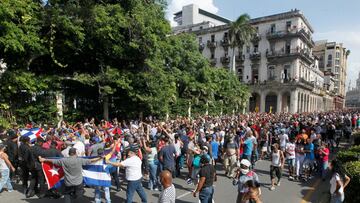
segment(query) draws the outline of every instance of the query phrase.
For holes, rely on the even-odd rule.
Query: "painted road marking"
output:
[[[319,179],[311,186],[310,187],[310,191],[306,193],[304,197],[302,199],[301,203],[308,203],[310,198],[311,198],[312,195],[315,190],[316,187],[321,183],[321,179]]]

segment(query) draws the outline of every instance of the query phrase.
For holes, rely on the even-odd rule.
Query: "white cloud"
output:
[[[317,40],[327,39],[329,41],[334,41],[338,42],[343,43],[345,47],[351,51],[351,53],[348,60],[347,79],[346,85],[347,87],[349,83],[351,80],[352,85],[351,86],[353,87],[358,76],[360,69],[360,31],[351,31],[344,30],[340,31],[333,31],[321,33],[315,33],[313,37]]]
[[[196,4],[202,9],[213,13],[217,13],[219,9],[215,6],[214,1],[215,0],[168,0],[168,6],[166,14],[166,18],[170,21],[171,25],[174,26],[176,25],[174,21],[173,20],[173,14],[181,10],[183,6],[191,4]]]

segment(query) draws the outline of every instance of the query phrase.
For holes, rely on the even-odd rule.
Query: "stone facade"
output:
[[[194,33],[197,37],[199,42],[199,48],[203,55],[207,58],[213,66],[231,69],[237,73],[240,81],[248,85],[252,93],[248,107],[248,111],[273,112],[300,112],[323,111],[331,110],[334,108],[332,96],[324,89],[325,81],[324,73],[319,68],[319,64],[317,59],[313,54],[313,49],[315,44],[312,39],[312,35],[314,31],[310,24],[303,14],[298,10],[292,10],[288,12],[257,18],[250,21],[251,25],[258,31],[250,44],[246,45],[241,49],[235,48],[231,48],[229,36],[229,24],[224,24],[216,26],[210,21],[198,22],[198,24],[177,27],[173,28],[175,34],[186,32]]]
[[[357,81],[356,79],[356,87],[351,90],[349,90],[346,94],[346,107],[349,108],[360,108],[360,71],[359,74]]]
[[[345,89],[347,74],[346,76],[347,68],[347,59],[350,52],[344,47],[342,43],[333,42],[329,42],[326,40],[316,41],[314,49],[314,55],[319,58],[319,66],[320,70],[324,71],[328,71],[334,74],[334,88],[333,92],[335,96],[334,95],[334,99],[335,109],[340,109],[344,108],[345,104]]]

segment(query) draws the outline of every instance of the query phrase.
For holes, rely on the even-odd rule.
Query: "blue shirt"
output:
[[[218,153],[219,143],[215,142],[217,141],[213,141],[211,142],[212,150],[212,155],[214,159],[217,159],[218,157]]]
[[[244,143],[244,155],[247,155],[248,156],[252,154],[253,147],[253,143],[252,139],[248,138],[247,138]]]
[[[313,160],[315,159],[314,150],[314,144],[312,143],[308,143],[310,144],[305,145],[304,150],[310,150],[310,152],[306,152],[306,159]]]

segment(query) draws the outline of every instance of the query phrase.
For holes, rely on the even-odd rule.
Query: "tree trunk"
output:
[[[105,96],[103,96],[103,117],[105,120],[109,120],[109,96],[107,95]]]
[[[232,50],[231,66],[231,70],[235,75],[236,73],[236,60],[235,47],[233,47]]]
[[[59,91],[57,92],[56,93],[56,99],[57,115],[57,119],[60,123],[63,119],[63,93]]]

